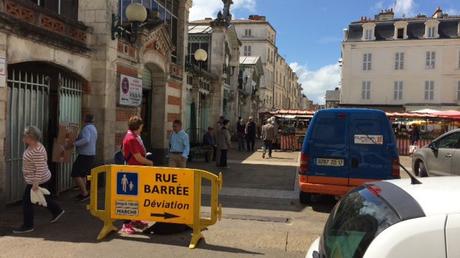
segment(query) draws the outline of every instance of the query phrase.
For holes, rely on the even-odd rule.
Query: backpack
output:
[[[127,163],[131,158],[131,153],[129,153],[128,158],[125,159],[122,148],[121,149],[117,151],[114,155],[114,164],[117,165],[127,165]]]

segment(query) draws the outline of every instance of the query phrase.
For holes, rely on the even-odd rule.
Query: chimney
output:
[[[436,19],[444,17],[443,16],[443,12],[441,8],[442,7],[438,7],[432,17]]]
[[[345,42],[348,38],[349,32],[348,28],[344,28],[343,31],[343,39]]]
[[[249,20],[260,21],[266,21],[266,16],[254,15],[249,15]]]
[[[378,21],[384,21],[393,20],[394,18],[394,13],[393,9],[384,9],[386,10],[382,10],[379,14],[375,16],[375,19]]]

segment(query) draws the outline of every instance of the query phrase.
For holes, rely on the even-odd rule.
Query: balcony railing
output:
[[[15,33],[22,34],[26,36],[37,36],[42,40],[51,42],[73,48],[77,48],[81,50],[89,50],[88,46],[90,34],[89,33],[89,28],[82,23],[62,16],[27,1],[19,0],[4,0],[0,2],[0,21],[4,24],[9,25],[11,30]]]

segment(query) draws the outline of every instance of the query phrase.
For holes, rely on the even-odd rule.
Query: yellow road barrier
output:
[[[193,229],[192,237],[189,247],[193,249],[203,237],[201,232],[209,226],[214,224],[221,218],[222,210],[218,197],[222,187],[222,174],[217,175],[202,170],[138,166],[107,165],[94,168],[88,178],[91,182],[90,203],[87,207],[92,215],[102,220],[105,224],[96,239],[101,240],[113,231],[118,229],[112,224],[116,220],[138,220],[156,222],[186,224]],[[201,218],[201,211],[202,183],[203,179],[211,181],[211,213],[209,218]],[[100,181],[104,181],[105,187],[99,189]]]

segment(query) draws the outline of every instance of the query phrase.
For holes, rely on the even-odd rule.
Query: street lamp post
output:
[[[198,62],[200,71],[201,71],[202,67],[202,64],[207,61],[208,57],[208,53],[203,49],[199,49],[195,51],[194,55],[194,59]]]
[[[130,43],[136,43],[138,36],[140,28],[146,27],[152,29],[163,24],[163,22],[160,18],[158,11],[154,11],[149,15],[149,11],[145,7],[145,6],[139,3],[131,3],[126,7],[125,14],[129,23],[123,24],[120,17],[116,14],[112,14],[112,28],[111,32],[112,36],[112,40],[119,38],[126,37]]]

